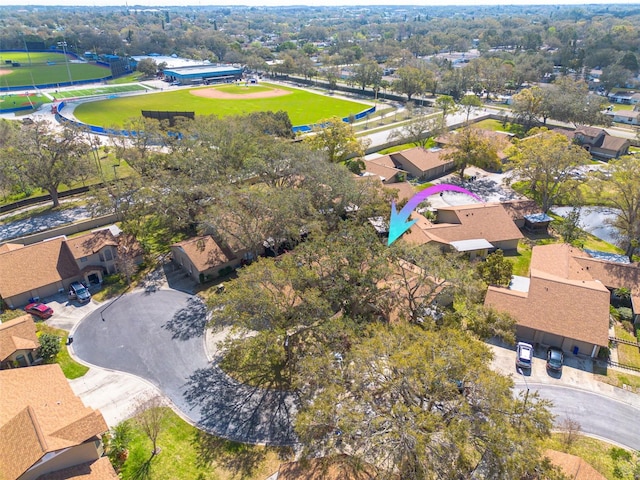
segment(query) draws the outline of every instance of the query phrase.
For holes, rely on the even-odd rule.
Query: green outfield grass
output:
[[[73,98],[97,95],[113,94],[118,93],[140,91],[140,92],[148,90],[140,85],[111,85],[99,87],[83,89],[60,91],[50,94],[57,99]]]
[[[69,82],[69,71],[73,81],[79,81],[103,78],[111,75],[110,69],[93,64],[66,62],[65,55],[56,53],[40,52],[34,52],[29,54],[31,66],[25,52],[0,52],[0,71],[11,73],[0,75],[0,87],[23,87]],[[5,64],[6,60],[20,63],[20,68]],[[56,63],[48,66],[47,61]]]
[[[0,111],[29,106],[33,106],[36,107],[42,104],[51,101],[46,96],[38,94],[32,94],[28,96],[23,94],[4,94],[0,93]]]
[[[251,90],[255,87],[233,86],[226,85],[219,87],[230,93],[265,91],[271,87],[292,92],[284,96],[256,99],[210,99],[194,96],[186,89],[92,102],[84,103],[75,108],[74,114],[79,120],[87,124],[105,126],[121,126],[127,119],[140,116],[142,110],[193,111],[199,115],[210,115],[227,116],[262,111],[277,111],[282,110],[287,111],[293,125],[309,124],[333,116],[346,117],[369,108],[367,104],[326,96],[301,90],[267,84],[261,84],[258,90]],[[233,87],[237,90],[227,90]]]
[[[26,52],[12,52],[0,51],[0,61],[3,65],[6,60],[10,60],[13,62],[18,62],[26,66],[29,62],[34,63],[46,64],[48,62],[65,63],[65,55],[61,53],[49,52]],[[69,56],[70,61],[73,57]]]

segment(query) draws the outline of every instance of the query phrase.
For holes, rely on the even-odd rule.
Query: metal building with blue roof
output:
[[[176,82],[182,85],[188,85],[214,83],[218,82],[233,81],[242,77],[243,68],[239,67],[235,67],[231,65],[201,65],[199,66],[193,66],[165,69],[164,72],[165,79],[170,82]]]

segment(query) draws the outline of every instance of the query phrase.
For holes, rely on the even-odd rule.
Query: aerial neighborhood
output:
[[[411,6],[101,6],[0,6],[0,480],[231,479],[265,480],[468,479],[548,480],[640,479],[640,345],[640,13],[634,4]]]

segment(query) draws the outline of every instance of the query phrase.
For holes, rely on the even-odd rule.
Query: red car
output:
[[[42,319],[46,319],[52,316],[54,312],[53,309],[42,303],[32,303],[25,306],[25,311]]]

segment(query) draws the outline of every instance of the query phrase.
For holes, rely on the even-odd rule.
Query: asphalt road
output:
[[[147,380],[159,388],[185,416],[202,429],[223,437],[248,443],[264,443],[282,445],[292,444],[295,440],[291,420],[295,410],[294,401],[287,392],[248,387],[233,380],[208,360],[204,342],[204,330],[206,322],[206,307],[198,297],[174,290],[161,289],[151,292],[138,292],[126,295],[91,313],[76,327],[73,344],[75,355],[87,363],[136,375]]]
[[[627,403],[602,395],[574,388],[553,385],[530,383],[528,387],[532,390],[538,390],[540,396],[553,402],[552,412],[556,415],[556,425],[568,418],[579,422],[583,433],[590,434],[635,450],[640,450],[640,431],[633,427],[640,416],[640,409]],[[525,384],[518,383],[513,390],[517,392],[525,390]]]

